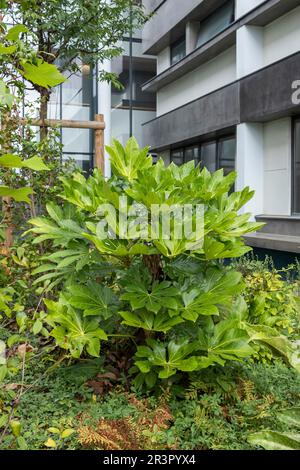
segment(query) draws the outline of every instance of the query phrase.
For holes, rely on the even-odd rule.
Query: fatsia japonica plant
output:
[[[58,301],[45,300],[48,313],[46,319],[57,345],[76,359],[84,355],[99,356],[102,342],[101,355],[108,349],[110,339],[127,336],[132,345],[133,365],[131,369],[137,386],[153,387],[158,380],[180,380],[180,375],[233,361],[240,361],[251,357],[255,352],[253,346],[257,341],[292,362],[293,350],[287,339],[274,329],[264,325],[254,325],[249,322],[247,306],[243,298],[244,285],[241,274],[223,263],[223,259],[240,257],[251,249],[245,245],[242,235],[260,229],[260,224],[249,221],[250,214],[239,213],[241,209],[254,194],[248,187],[239,192],[232,192],[236,174],[224,175],[222,170],[213,173],[190,162],[180,167],[173,164],[166,166],[162,159],[155,166],[147,148],[141,149],[132,137],[124,148],[117,140],[106,150],[110,153],[113,176],[106,181],[97,169],[87,180],[79,172],[63,180],[62,206],[47,204],[48,216],[32,219],[30,232],[36,233],[35,244],[46,241],[52,244],[51,254],[43,256],[43,262],[34,273],[40,275],[34,282],[43,284],[48,291],[58,288],[61,292]]]

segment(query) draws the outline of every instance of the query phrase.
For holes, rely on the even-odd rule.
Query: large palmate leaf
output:
[[[203,237],[201,233],[199,239],[194,239],[193,241],[184,239],[178,239],[180,240],[174,239],[165,240],[162,238],[153,241],[154,245],[161,254],[168,258],[174,258],[183,254],[187,252],[193,252],[193,251],[197,252],[200,250],[202,253]]]
[[[44,88],[50,89],[66,81],[66,78],[58,71],[57,67],[53,65],[39,59],[34,63],[26,62],[22,62],[20,71],[24,78],[31,82]]]
[[[69,351],[72,356],[76,358],[79,358],[85,349],[90,356],[98,357],[100,353],[100,340],[107,340],[107,335],[99,326],[98,321],[85,318],[77,311],[70,306],[65,304],[64,300],[57,302],[46,300],[45,303],[48,310],[48,314],[46,318],[47,323],[54,328],[50,331],[50,335],[54,337],[58,346]]]
[[[13,199],[17,202],[25,202],[30,203],[30,199],[29,197],[33,192],[34,191],[30,188],[26,187],[27,188],[22,188],[16,189],[5,186],[0,186],[0,197],[10,197]]]
[[[198,340],[199,338],[198,349],[207,353],[208,357],[214,358],[218,363],[223,364],[228,360],[240,360],[254,354],[254,351],[249,344],[250,339],[245,330],[239,328],[237,320],[224,320],[215,325],[214,326],[212,320],[208,320],[207,325],[209,326],[199,331]]]
[[[117,311],[119,304],[117,297],[110,288],[92,281],[90,281],[85,285],[71,285],[68,289],[69,293],[68,300],[73,307],[83,310],[83,316],[99,316],[105,319],[109,318]]]
[[[35,275],[41,274],[32,284],[49,283],[45,288],[46,293],[54,287],[61,283],[76,283],[82,274],[85,278],[85,272],[87,276],[91,276],[94,269],[98,276],[104,277],[117,270],[117,265],[104,262],[100,255],[96,250],[92,250],[85,242],[80,241],[75,243],[71,242],[66,249],[57,251],[48,256],[44,256],[40,259],[45,262],[31,272]]]
[[[62,194],[63,199],[85,211],[96,213],[97,210],[100,204],[106,202],[105,194],[103,190],[105,180],[102,174],[98,171],[94,170],[93,174],[87,180],[82,173],[76,172],[71,175],[71,177],[62,177],[60,178],[64,186],[64,190]]]
[[[171,318],[165,313],[159,312],[161,313],[155,314],[144,310],[132,312],[124,311],[119,312],[123,320],[123,324],[133,327],[137,328],[141,328],[147,331],[163,332],[164,333],[168,332],[173,327],[178,324],[183,323],[183,321],[180,317],[176,316]]]
[[[11,168],[26,168],[37,171],[46,171],[50,169],[44,164],[42,158],[35,156],[26,160],[22,160],[18,155],[11,154],[7,154],[5,155],[0,157],[0,167]]]
[[[175,341],[170,341],[167,345],[158,341],[152,340],[147,340],[147,346],[141,346],[137,348],[135,364],[143,374],[150,373],[153,369],[157,371],[159,378],[166,379],[174,375],[177,371],[190,372],[199,369],[199,357],[192,355],[196,348],[196,343],[191,343],[186,339],[183,339]],[[201,368],[205,368],[212,364],[211,360],[207,358],[203,358]]]
[[[176,299],[179,293],[178,289],[172,286],[170,282],[166,281],[160,282],[156,281],[150,286],[140,281],[136,283],[127,283],[125,286],[125,292],[120,299],[129,301],[131,306],[135,310],[145,308],[151,312],[158,313],[163,308],[172,309],[176,310],[178,306],[178,303]]]
[[[253,445],[260,446],[267,450],[300,450],[300,432],[286,432],[282,433],[275,431],[268,430],[264,430],[259,432],[248,435],[248,442]],[[293,426],[298,429],[300,429],[300,408],[291,408],[278,413],[277,416],[278,420],[282,422],[288,426]]]
[[[300,434],[288,433],[282,433],[274,431],[270,431],[266,430],[251,434],[248,438],[248,442],[253,445],[262,447],[266,450],[282,450],[286,451],[291,450],[300,450]]]
[[[158,253],[156,249],[142,242],[136,242],[124,240],[116,239],[99,239],[96,235],[92,235],[88,233],[83,233],[83,236],[94,244],[96,248],[100,253],[117,257],[122,258],[130,256],[141,255],[149,255]],[[87,224],[88,228],[92,228],[90,224]]]
[[[46,240],[52,240],[54,246],[62,246],[66,247],[69,243],[75,240],[84,240],[84,236],[82,234],[84,229],[79,224],[81,221],[78,214],[76,212],[71,206],[65,206],[63,209],[52,203],[47,203],[46,208],[48,213],[51,218],[41,217],[31,219],[29,223],[34,227],[28,231],[39,235],[34,241],[34,243],[39,243]],[[75,218],[78,222],[74,220]]]
[[[151,167],[152,163],[152,158],[149,154],[149,148],[140,149],[136,140],[134,137],[131,137],[124,148],[117,140],[113,140],[113,145],[110,147],[106,145],[106,149],[110,156],[111,165],[115,173],[120,176],[131,181],[137,178],[139,172]]]
[[[210,268],[204,274],[197,276],[197,286],[187,290],[183,290],[182,296],[184,307],[182,310],[182,316],[186,319],[195,322],[200,315],[219,315],[219,310],[218,306],[223,304],[231,300],[233,295],[237,294],[241,291],[242,287],[241,279],[242,277],[240,273],[233,271],[222,271],[216,268]]]

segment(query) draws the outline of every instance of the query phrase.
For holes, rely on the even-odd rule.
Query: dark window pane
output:
[[[197,44],[197,47],[199,47],[205,43],[218,34],[231,24],[234,20],[234,0],[229,0],[225,5],[221,7],[208,17],[200,22],[200,27]]]
[[[299,214],[300,212],[300,121],[296,121],[295,123],[294,136],[295,147],[294,148],[294,212]]]
[[[202,167],[206,167],[210,172],[212,172],[216,171],[217,167],[217,145],[215,141],[211,142],[205,143],[201,145],[201,165]]]
[[[224,170],[224,174],[226,175],[231,172],[235,170],[236,148],[236,140],[234,137],[232,138],[221,139],[219,142],[219,168],[223,168]]]
[[[200,151],[199,146],[191,146],[193,147],[189,147],[185,148],[185,162],[191,161],[195,160],[194,161],[198,164],[200,160]]]
[[[171,162],[173,162],[178,166],[183,164],[184,162],[184,153],[183,149],[179,149],[171,151]]]
[[[156,111],[156,94],[142,91],[142,85],[146,82],[153,78],[154,74],[150,72],[145,72],[137,70],[133,70],[132,79],[132,106],[134,110],[151,111]],[[118,77],[123,86],[123,90],[119,90],[113,87],[112,90],[112,108],[127,109],[130,107],[130,77],[129,70],[125,69]]]
[[[178,62],[186,56],[186,41],[185,37],[182,37],[179,41],[175,42],[171,47],[171,65],[172,65]]]

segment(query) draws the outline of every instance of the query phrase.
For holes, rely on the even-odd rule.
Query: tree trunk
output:
[[[143,260],[144,264],[148,269],[152,276],[153,281],[154,280],[162,280],[164,276],[163,277],[163,272],[161,259],[160,255],[143,255]]]
[[[47,90],[41,87],[40,92],[40,98],[41,96],[40,103],[40,116],[39,116],[42,121],[46,120],[48,116],[48,104],[50,97],[50,91]],[[48,133],[48,127],[43,125],[40,129],[40,139],[41,141],[45,139],[47,137]]]

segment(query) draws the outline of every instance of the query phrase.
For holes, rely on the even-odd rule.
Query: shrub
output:
[[[63,179],[64,189],[62,197],[67,203],[62,208],[52,203],[47,206],[49,217],[41,217],[31,220],[31,232],[37,235],[35,244],[49,240],[57,251],[43,257],[47,262],[34,271],[42,275],[36,280],[50,290],[59,285],[61,293],[58,301],[46,300],[47,312],[46,320],[56,344],[75,359],[84,355],[99,356],[101,343],[126,336],[133,343],[128,353],[134,356],[134,367],[130,370],[136,376],[135,385],[153,388],[159,379],[171,384],[186,373],[202,370],[217,364],[222,366],[228,361],[241,361],[255,354],[254,344],[261,343],[291,360],[293,350],[287,339],[268,325],[253,325],[249,322],[247,306],[240,295],[245,288],[241,273],[223,265],[222,260],[241,256],[251,250],[244,243],[241,235],[260,229],[260,224],[249,222],[250,214],[239,214],[240,209],[254,194],[247,188],[240,192],[231,192],[236,177],[234,173],[224,176],[222,170],[212,174],[190,162],[179,168],[172,164],[167,168],[162,160],[153,165],[147,149],[140,149],[134,139],[130,139],[124,149],[117,141],[109,148],[114,176],[106,181],[97,169],[86,181],[80,173]],[[165,237],[164,222],[159,215],[154,224],[149,215],[155,204],[165,212],[188,203],[191,211],[184,214],[184,221],[189,224],[190,230],[178,238],[178,212],[169,220],[170,238]],[[128,205],[128,227],[125,231],[121,221]],[[197,226],[199,206],[202,211],[201,227]],[[108,237],[102,237],[104,228]],[[117,223],[112,217],[117,214]]]

